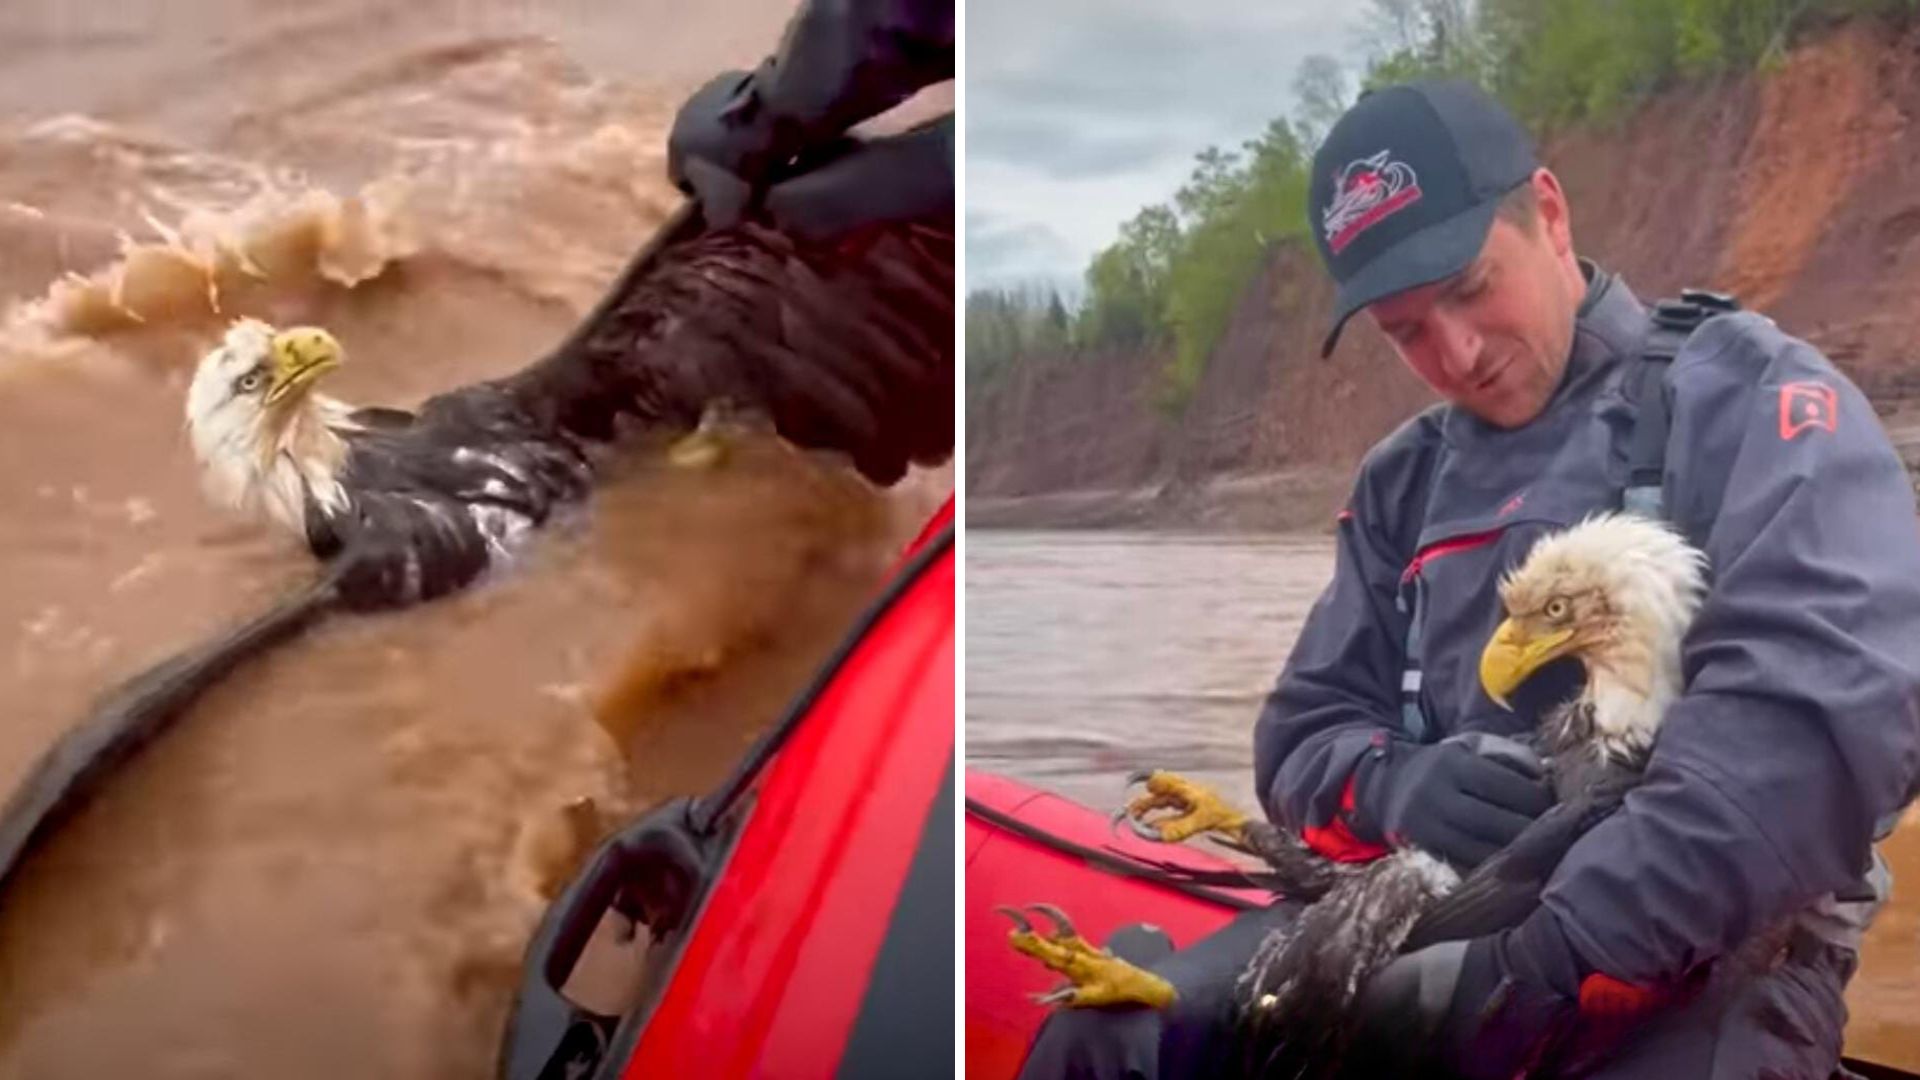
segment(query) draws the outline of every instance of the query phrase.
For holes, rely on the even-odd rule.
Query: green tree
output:
[[[1345,68],[1333,57],[1321,53],[1305,57],[1296,73],[1292,86],[1297,102],[1294,115],[1294,126],[1302,142],[1308,147],[1316,147],[1339,118],[1351,104]]]
[[[1184,407],[1248,285],[1258,276],[1275,242],[1304,235],[1307,188],[1307,156],[1301,138],[1285,120],[1273,120],[1263,134],[1230,154],[1211,148],[1197,158],[1193,176],[1175,199],[1186,215],[1183,240],[1168,277],[1166,311],[1176,347],[1166,375],[1162,401],[1170,410]]]
[[[1167,282],[1183,241],[1179,220],[1171,208],[1159,203],[1146,208],[1121,227],[1119,240],[1095,256],[1086,273],[1087,299],[1080,316],[1078,339],[1089,345],[1128,348],[1156,345],[1169,334],[1166,307]]]

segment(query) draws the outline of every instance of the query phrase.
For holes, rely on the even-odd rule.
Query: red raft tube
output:
[[[509,1080],[900,1076],[903,1063],[954,1060],[955,581],[951,500],[813,681],[716,791],[659,806],[603,843],[552,905],[530,944],[498,1065]],[[650,939],[638,995],[619,1017],[596,1013],[562,993],[596,928],[611,911]]]
[[[1012,924],[994,908],[1052,902],[1073,918],[1076,929],[1091,942],[1104,943],[1122,926],[1154,924],[1180,948],[1222,926],[1240,911],[1272,899],[1264,890],[1212,889],[1166,880],[1139,858],[1204,870],[1232,870],[1235,865],[1200,848],[1145,842],[1126,829],[1112,830],[1108,815],[1002,776],[970,770],[966,774],[965,875],[966,1069],[969,1080],[1012,1080],[1049,1008],[1032,1002],[1031,995],[1055,988],[1062,979],[1009,947],[1007,937]],[[1843,1065],[1860,1080],[1920,1080],[1920,1074],[1848,1057]]]
[[[1059,984],[1062,978],[1008,947],[1009,920],[994,908],[1052,902],[1072,917],[1076,929],[1091,942],[1103,942],[1122,926],[1148,923],[1163,931],[1180,948],[1220,927],[1240,911],[1269,900],[1265,891],[1212,889],[1168,882],[1137,859],[1171,862],[1196,869],[1231,870],[1234,865],[1195,847],[1153,844],[1112,826],[1107,815],[1003,776],[968,769],[966,775],[965,824],[965,945],[966,999],[965,1042],[968,1077],[996,1080],[1015,1076],[1034,1035],[1050,1009],[1031,1000]]]

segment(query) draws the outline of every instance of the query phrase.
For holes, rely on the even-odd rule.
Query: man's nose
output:
[[[1479,334],[1464,321],[1437,311],[1432,317],[1432,328],[1442,370],[1453,380],[1465,381],[1471,378],[1478,369],[1483,342]]]

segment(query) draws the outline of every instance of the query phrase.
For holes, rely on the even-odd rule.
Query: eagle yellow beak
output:
[[[343,354],[342,347],[332,335],[317,327],[295,327],[276,334],[271,341],[272,377],[265,401],[270,405],[311,384],[322,374],[340,365]]]
[[[1531,638],[1512,618],[1502,622],[1484,650],[1480,662],[1480,676],[1483,689],[1492,700],[1503,709],[1512,710],[1508,696],[1539,668],[1567,653],[1573,634],[1573,629],[1562,629]]]

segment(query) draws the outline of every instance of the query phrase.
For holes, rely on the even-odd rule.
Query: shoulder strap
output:
[[[1684,290],[1679,300],[1661,300],[1652,311],[1653,324],[1643,344],[1637,368],[1629,374],[1628,396],[1637,407],[1629,458],[1628,480],[1622,495],[1622,509],[1656,519],[1664,518],[1664,467],[1670,423],[1670,404],[1665,382],[1669,366],[1694,331],[1711,317],[1740,309],[1737,300],[1730,295],[1699,290]]]
[[[1416,742],[1432,742],[1434,733],[1422,706],[1423,676],[1420,663],[1421,651],[1420,627],[1423,620],[1424,586],[1416,575],[1411,581],[1403,580],[1395,598],[1396,610],[1408,619],[1402,652],[1403,666],[1401,685],[1401,717],[1403,731]],[[1441,439],[1433,452],[1423,487],[1424,507],[1421,515],[1423,526],[1431,509],[1432,493],[1443,466],[1448,448],[1447,440]],[[1418,532],[1416,532],[1416,550],[1406,559],[1409,566],[1418,554]]]

